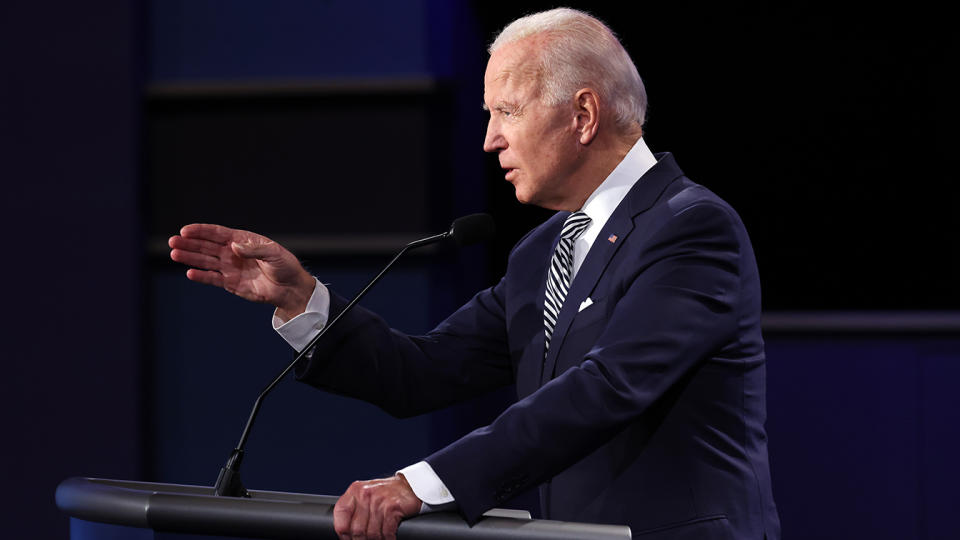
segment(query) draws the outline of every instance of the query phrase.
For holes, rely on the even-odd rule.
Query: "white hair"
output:
[[[640,126],[644,123],[647,99],[643,83],[633,62],[612,30],[599,20],[584,12],[567,8],[559,8],[529,15],[513,21],[500,32],[487,50],[492,54],[501,47],[535,35],[543,35],[547,40],[539,52],[539,65],[541,101],[548,105],[557,105],[571,99],[579,89],[589,86],[595,88],[602,99],[610,104],[617,124],[622,127]]]

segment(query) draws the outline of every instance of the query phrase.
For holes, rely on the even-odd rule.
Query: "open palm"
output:
[[[303,295],[312,292],[314,281],[289,251],[266,237],[247,231],[210,224],[191,224],[182,228],[179,235],[171,237],[168,243],[171,248],[170,258],[191,267],[186,274],[190,280],[219,287],[248,300],[272,304],[281,309],[295,309],[295,305],[304,301]]]

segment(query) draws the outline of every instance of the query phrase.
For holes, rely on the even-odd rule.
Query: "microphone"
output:
[[[493,218],[488,214],[479,213],[464,216],[455,220],[446,232],[411,242],[401,249],[394,257],[345,307],[339,314],[326,324],[322,330],[298,353],[293,361],[262,391],[255,402],[244,429],[239,442],[220,471],[214,489],[215,496],[250,497],[241,480],[239,470],[244,454],[244,449],[253,424],[264,399],[274,388],[316,344],[325,334],[332,327],[381,279],[400,257],[409,250],[452,238],[460,246],[465,246],[485,241],[491,238],[495,231]]]
[[[494,236],[495,230],[494,222],[490,214],[478,213],[462,217],[455,220],[448,232],[459,246],[465,246],[487,241]]]

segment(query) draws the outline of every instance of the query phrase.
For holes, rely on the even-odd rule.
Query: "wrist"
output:
[[[302,272],[298,279],[298,283],[289,287],[282,302],[276,305],[276,314],[282,321],[288,321],[305,312],[307,306],[316,286],[316,280],[308,272]]]

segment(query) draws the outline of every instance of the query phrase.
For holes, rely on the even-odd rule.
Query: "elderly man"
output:
[[[419,414],[509,383],[517,387],[518,401],[492,422],[390,478],[354,483],[340,499],[334,511],[336,529],[342,537],[393,537],[401,519],[435,507],[456,508],[471,523],[486,510],[533,486],[539,486],[544,518],[630,525],[635,538],[779,539],[779,523],[771,492],[765,431],[765,359],[760,329],[760,287],[751,243],[737,214],[717,196],[685,177],[670,154],[652,155],[641,136],[646,100],[641,80],[626,51],[608,28],[582,11],[559,9],[523,17],[507,26],[493,43],[485,77],[485,107],[491,112],[483,150],[496,153],[520,201],[559,211],[522,239],[511,252],[507,273],[496,286],[483,291],[426,336],[404,336],[364,309],[353,310],[323,339],[309,362],[297,367],[298,378],[320,388],[370,401],[398,416]],[[301,347],[347,303],[308,274],[288,251],[260,235],[213,225],[189,225],[170,241],[172,259],[191,265],[189,279],[222,287],[245,298],[276,305],[275,326],[294,347]]]

